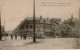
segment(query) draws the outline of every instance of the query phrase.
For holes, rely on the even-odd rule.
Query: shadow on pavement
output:
[[[1,41],[6,41],[4,40],[0,40]]]
[[[43,42],[41,41],[36,41],[38,42],[34,42],[24,43],[24,46],[29,45],[37,44]]]

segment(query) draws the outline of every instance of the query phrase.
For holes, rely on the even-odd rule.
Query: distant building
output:
[[[62,23],[61,19],[57,18],[50,18],[52,19],[46,18],[42,18],[42,16],[38,17],[35,18],[35,29],[36,37],[40,38],[41,37],[69,37],[74,36],[74,32],[79,32],[74,29],[77,29],[77,25],[74,24],[77,24],[77,19],[73,18],[73,15],[70,16],[72,17],[68,19],[63,22]],[[15,36],[15,34],[18,35],[25,35],[29,37],[33,37],[33,17],[28,17],[26,18],[22,21],[21,22],[13,31],[12,34],[13,32]],[[76,36],[76,35],[75,34],[75,36]]]
[[[71,28],[71,32],[70,33],[69,32],[70,36],[74,36],[72,37],[77,36],[80,34],[78,34],[79,32],[78,27],[79,29],[79,23],[78,22],[79,20],[78,19],[73,17],[73,13],[70,18],[64,21],[64,24],[66,24],[70,27],[68,28]]]
[[[52,30],[55,26],[56,29],[58,25],[59,27],[59,23],[55,22],[52,22],[51,19],[47,18],[42,18],[42,16],[34,18],[36,19],[35,23],[37,24],[35,26],[36,30],[35,28],[36,32],[35,32],[37,37],[41,36],[46,37],[50,37],[52,32]],[[13,33],[14,31],[14,34],[20,35],[24,35],[31,36],[32,38],[33,34],[33,18],[31,17],[27,17],[29,18],[26,18],[22,21],[21,22],[17,27],[18,28],[14,29]],[[57,19],[57,21],[58,21],[58,20]]]
[[[46,34],[50,34],[51,33],[51,23],[50,20],[48,18],[46,19],[45,18],[42,18],[42,16],[40,16],[40,18],[37,17],[35,23],[36,23],[35,28],[36,28],[36,32],[35,32],[38,37],[40,33],[40,35],[45,36]],[[21,34],[25,34],[26,33],[28,36],[33,36],[33,18],[32,17],[25,18],[25,20],[21,22],[19,29],[21,31]],[[47,33],[45,34],[45,33]]]

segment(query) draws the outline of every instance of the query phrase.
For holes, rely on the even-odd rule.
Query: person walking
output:
[[[26,40],[26,35],[23,35],[24,40]]]
[[[17,35],[15,35],[15,40],[17,40]]]
[[[13,40],[13,36],[14,35],[10,34],[11,38],[11,40]]]
[[[6,35],[4,35],[5,41],[6,39]]]
[[[20,35],[21,41],[22,39],[22,37],[24,36]]]

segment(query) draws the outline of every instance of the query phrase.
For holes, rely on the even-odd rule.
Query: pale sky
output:
[[[80,1],[78,0],[35,0],[36,2],[36,6],[35,4],[36,8],[36,17],[39,17],[40,15],[44,17],[55,18],[67,19],[67,18],[71,17],[71,15],[72,13],[74,17],[78,18],[78,10],[80,6]],[[2,25],[4,25],[4,18],[5,20],[5,30],[7,31],[12,30],[18,26],[16,25],[20,25],[19,24],[22,20],[28,16],[28,17],[32,17],[33,15],[33,0],[1,0],[1,2],[0,2],[2,6],[1,5],[2,9],[1,17],[2,19]]]

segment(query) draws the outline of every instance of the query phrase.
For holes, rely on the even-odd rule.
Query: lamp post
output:
[[[2,40],[2,36],[1,25],[1,7],[0,9],[0,40]]]
[[[80,7],[79,10],[79,17],[78,21],[79,19],[78,24],[78,32],[79,30],[78,34],[79,33],[79,39],[80,37],[80,31],[79,31],[80,29]]]
[[[33,40],[34,44],[36,41],[35,30],[35,0],[33,0]]]

